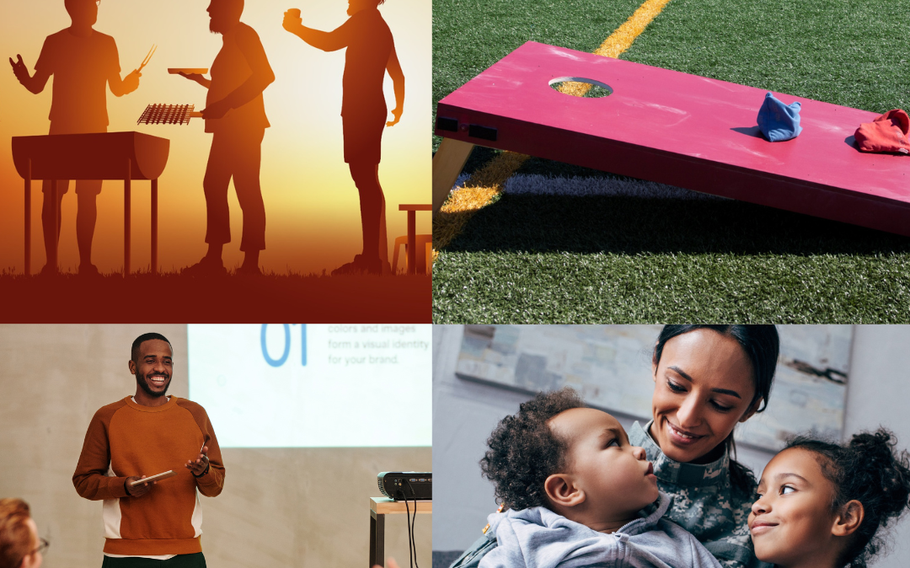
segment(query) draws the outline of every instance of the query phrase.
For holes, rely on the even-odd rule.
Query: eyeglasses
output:
[[[39,538],[40,542],[39,546],[37,548],[30,552],[30,554],[42,553],[49,548],[50,544],[47,540],[43,538]]]

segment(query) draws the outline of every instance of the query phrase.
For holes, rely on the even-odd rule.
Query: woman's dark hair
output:
[[[483,475],[494,483],[496,499],[508,508],[519,510],[549,504],[544,486],[547,477],[565,468],[565,455],[568,448],[567,443],[553,434],[547,421],[565,410],[587,406],[573,389],[567,387],[557,391],[538,394],[535,398],[520,405],[518,414],[504,417],[492,432],[487,442],[489,448],[480,462]]]
[[[748,357],[752,365],[755,385],[755,394],[748,408],[761,401],[755,412],[763,412],[767,406],[770,394],[779,354],[779,337],[776,327],[772,325],[668,325],[663,327],[657,339],[652,358],[654,365],[659,363],[665,343],[674,337],[699,329],[708,329],[736,340]],[[751,471],[735,460],[736,450],[732,431],[725,441],[730,457],[730,470],[732,487],[751,496],[755,485],[755,480]]]
[[[846,568],[866,568],[868,560],[881,550],[885,544],[883,536],[876,534],[880,526],[887,527],[889,522],[900,517],[910,505],[910,457],[905,449],[895,453],[896,437],[886,428],[880,428],[874,433],[865,432],[854,435],[847,446],[832,443],[807,437],[798,437],[789,442],[786,449],[794,448],[812,452],[820,466],[823,474],[834,486],[835,494],[830,508],[834,513],[851,500],[857,500],[862,504],[864,515],[860,527],[853,533],[837,564]]]

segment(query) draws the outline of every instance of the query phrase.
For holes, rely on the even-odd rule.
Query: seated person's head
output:
[[[42,562],[42,555],[38,548],[40,544],[35,523],[30,517],[28,504],[20,499],[0,499],[0,568],[39,568]]]
[[[639,511],[659,498],[656,478],[642,448],[631,446],[623,428],[613,416],[602,411],[586,407],[575,391],[566,388],[559,391],[541,394],[520,405],[519,412],[500,421],[488,440],[489,449],[481,461],[482,473],[494,483],[497,498],[508,508],[519,509],[542,506],[593,529],[611,532],[637,517]]]

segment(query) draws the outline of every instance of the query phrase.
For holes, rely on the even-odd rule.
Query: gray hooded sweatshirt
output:
[[[628,523],[612,534],[598,532],[541,507],[491,514],[488,520],[497,537],[498,545],[482,558],[479,568],[581,568],[585,567],[636,568],[687,568],[692,567],[721,568],[719,562],[687,531],[671,521],[662,518],[670,504],[670,498],[661,492],[656,507],[649,507],[650,514]]]

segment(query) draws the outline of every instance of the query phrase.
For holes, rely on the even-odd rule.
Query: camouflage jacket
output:
[[[650,423],[643,427],[636,421],[628,432],[631,445],[643,447],[654,468],[660,489],[674,498],[665,517],[685,528],[697,538],[725,568],[751,568],[770,567],[755,558],[747,522],[755,492],[755,487],[746,493],[735,491],[731,485],[729,469],[730,458],[727,452],[719,459],[709,464],[680,463],[668,458],[647,433]]]

